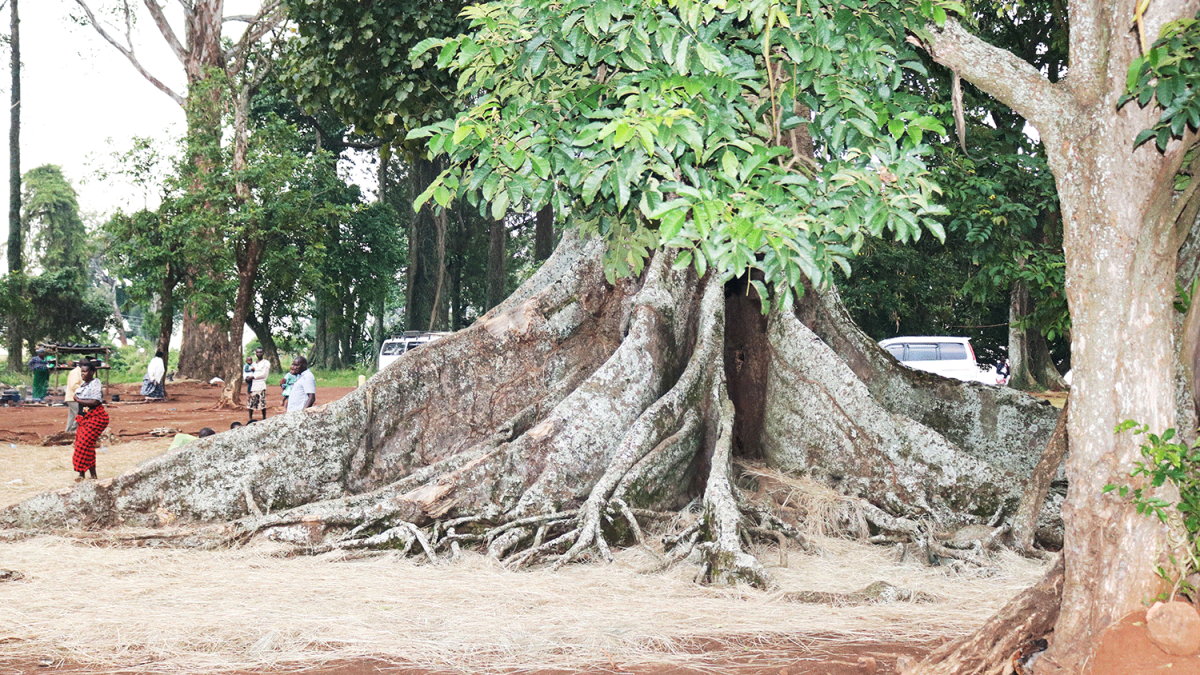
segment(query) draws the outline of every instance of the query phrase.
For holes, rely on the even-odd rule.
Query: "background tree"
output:
[[[5,290],[12,295],[5,300],[7,315],[11,317],[5,328],[8,337],[20,336],[32,350],[39,341],[93,340],[108,323],[110,313],[108,304],[99,290],[93,286],[88,264],[96,243],[90,239],[80,215],[75,191],[57,166],[43,165],[27,172],[23,182],[21,227],[27,250],[22,258],[28,262],[30,274],[18,273],[10,276]]]
[[[184,108],[187,123],[187,154],[193,168],[192,187],[199,190],[208,173],[220,169],[222,116],[227,101],[233,100],[235,109],[246,112],[236,104],[244,99],[243,88],[257,77],[248,66],[257,43],[277,28],[283,17],[279,0],[265,0],[253,15],[223,16],[224,0],[181,0],[184,22],[181,32],[171,25],[163,6],[156,2],[142,3],[152,22],[182,66],[188,87],[187,95],[180,94],[143,64],[135,52],[134,31],[140,11],[132,0],[118,0],[108,8],[117,21],[116,26],[101,19],[86,0],[74,0],[84,13],[84,20],[125,57],[149,82]],[[192,296],[204,295],[216,271],[203,266],[203,260],[191,259],[184,280],[188,293],[183,308],[183,340],[180,352],[179,370],[182,375],[206,380],[217,375],[229,381],[240,345],[241,324],[231,326],[225,313],[191,305]],[[196,231],[199,238],[222,239],[223,214],[212,209],[218,204],[201,199],[180,202],[197,213],[187,219],[192,226],[206,228]],[[245,129],[236,122],[246,120],[245,114],[235,115],[235,158],[244,151]],[[245,29],[237,40],[222,44],[225,23],[245,23]],[[200,321],[197,312],[205,314],[209,321]],[[210,187],[218,182],[214,179],[207,182]]]
[[[466,26],[459,13],[465,3],[362,3],[339,0],[293,0],[288,3],[289,16],[299,25],[299,35],[289,56],[290,87],[307,109],[329,108],[358,132],[380,140],[380,195],[399,211],[406,211],[412,195],[424,191],[441,170],[440,159],[424,156],[419,145],[405,140],[409,131],[452,114],[461,103],[455,92],[453,79],[427,61],[412,63],[408,55],[418,42],[432,35],[454,35]],[[452,329],[464,305],[455,306],[455,297],[460,297],[464,260],[476,247],[504,241],[499,225],[491,238],[493,218],[480,215],[476,209],[454,207],[444,211],[423,207],[407,222],[408,256],[405,279],[404,328],[412,330]],[[544,240],[541,260],[548,256],[553,237],[553,212],[546,210],[540,223]],[[505,278],[502,256],[494,256],[488,275],[495,280]],[[387,196],[394,186],[409,198],[403,205]],[[327,350],[318,347],[314,350],[319,360]]]
[[[7,256],[9,274],[14,275],[23,272],[22,248],[22,231],[20,215],[21,202],[20,138],[21,70],[20,52],[19,7],[18,0],[10,0],[10,74],[11,78],[10,93],[9,164],[9,200]],[[16,371],[24,365],[21,347],[21,336],[15,328],[19,323],[17,315],[10,315],[8,319],[9,331],[7,346],[8,354],[8,369]],[[14,279],[8,283],[10,291],[19,295],[22,291]]]

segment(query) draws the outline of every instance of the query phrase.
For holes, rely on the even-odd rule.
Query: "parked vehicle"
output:
[[[385,368],[405,353],[449,334],[445,332],[406,331],[400,336],[387,339],[383,343],[379,356],[379,371]]]
[[[1000,383],[1000,378],[992,366],[978,366],[969,338],[941,336],[906,336],[883,340],[878,343],[904,365],[914,369],[937,374],[946,377],[962,380],[994,385]]]

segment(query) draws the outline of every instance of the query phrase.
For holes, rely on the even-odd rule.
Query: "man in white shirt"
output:
[[[315,378],[312,372],[307,369],[307,359],[303,356],[297,356],[291,365],[291,372],[297,376],[296,382],[292,386],[289,393],[287,411],[289,412],[303,410],[312,406],[315,402]]]
[[[249,413],[249,419],[253,422],[254,410],[262,410],[262,420],[267,417],[267,403],[266,398],[267,380],[270,370],[270,362],[264,358],[264,350],[260,347],[255,350],[256,361],[253,366],[251,383],[247,406]]]
[[[82,384],[82,371],[78,361],[73,362],[74,368],[69,372],[66,381],[64,399],[68,408],[68,421],[65,431],[69,433],[75,433],[77,426],[77,422],[76,418],[80,413],[80,406],[75,400],[75,393]]]

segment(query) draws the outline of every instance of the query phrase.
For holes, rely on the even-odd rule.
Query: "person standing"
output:
[[[311,371],[307,369],[307,359],[303,356],[298,356],[293,360],[290,371],[296,375],[296,380],[292,385],[289,393],[287,411],[289,412],[303,410],[312,406],[315,402],[315,378]]]
[[[102,433],[109,426],[109,417],[103,405],[103,395],[101,382],[96,376],[96,365],[90,361],[85,361],[81,365],[82,384],[75,393],[75,400],[82,412],[77,418],[77,426],[72,463],[74,469],[79,475],[75,482],[82,481],[89,472],[92,479],[97,479],[96,464],[96,451],[97,443]]]
[[[45,357],[45,349],[38,347],[35,356],[31,358],[28,364],[29,368],[33,371],[33,377],[31,399],[41,401],[46,397],[48,389],[50,367],[50,363]]]
[[[72,363],[73,369],[68,373],[64,390],[65,394],[64,399],[68,408],[68,421],[65,431],[68,433],[74,433],[77,428],[77,417],[81,412],[80,407],[75,398],[77,391],[82,384],[82,373],[81,364],[78,360]]]
[[[282,388],[282,406],[286,409],[288,402],[291,388],[297,379],[297,375],[289,369],[289,372],[281,379],[280,384]]]
[[[160,349],[150,361],[141,387],[141,394],[149,401],[160,401],[165,399],[165,387],[164,383],[165,371],[165,363],[163,353]]]
[[[251,376],[250,392],[247,405],[249,413],[249,419],[253,420],[255,410],[262,410],[262,420],[267,417],[267,380],[270,370],[270,363],[264,356],[264,350],[260,347],[255,350],[256,360],[252,367]]]
[[[243,368],[243,380],[246,386],[246,395],[249,397],[253,380],[253,369],[254,359],[250,356],[246,356]]]

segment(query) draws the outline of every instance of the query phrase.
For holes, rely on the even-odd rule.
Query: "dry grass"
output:
[[[644,574],[655,559],[640,548],[619,552],[615,564],[580,564],[558,571],[510,572],[475,554],[466,554],[453,564],[427,565],[389,555],[356,560],[321,557],[281,558],[265,547],[217,552],[111,548],[46,536],[0,544],[0,567],[22,571],[24,580],[0,584],[0,658],[48,657],[91,664],[98,669],[132,668],[171,672],[211,672],[223,669],[314,666],[346,658],[379,657],[414,666],[470,672],[512,671],[638,663],[696,664],[695,645],[704,641],[708,663],[723,644],[730,654],[745,655],[747,640],[791,641],[802,648],[836,640],[933,641],[961,634],[979,624],[1012,595],[1037,581],[1041,565],[1008,555],[991,574],[956,576],[944,569],[896,563],[890,550],[840,539],[816,539],[824,554],[810,557],[790,550],[790,567],[770,569],[781,587],[769,593],[746,588],[709,588],[692,583],[693,569],[683,565],[664,573]],[[796,590],[851,591],[878,580],[937,594],[945,602],[836,608],[784,602],[781,595]],[[779,560],[778,551],[757,551],[768,567]]]
[[[10,505],[44,492],[73,486],[76,475],[71,466],[72,446],[47,446],[0,443],[0,507]],[[160,439],[110,444],[103,441],[97,453],[97,468],[100,479],[119,475],[136,466],[142,461],[165,452],[170,445],[172,437]]]
[[[762,464],[746,463],[737,467],[743,476],[752,480],[756,490],[749,496],[753,501],[769,506],[783,520],[797,527],[803,534],[826,537],[843,536],[865,540],[868,536],[868,525],[859,499],[845,496],[805,476],[792,476]]]

